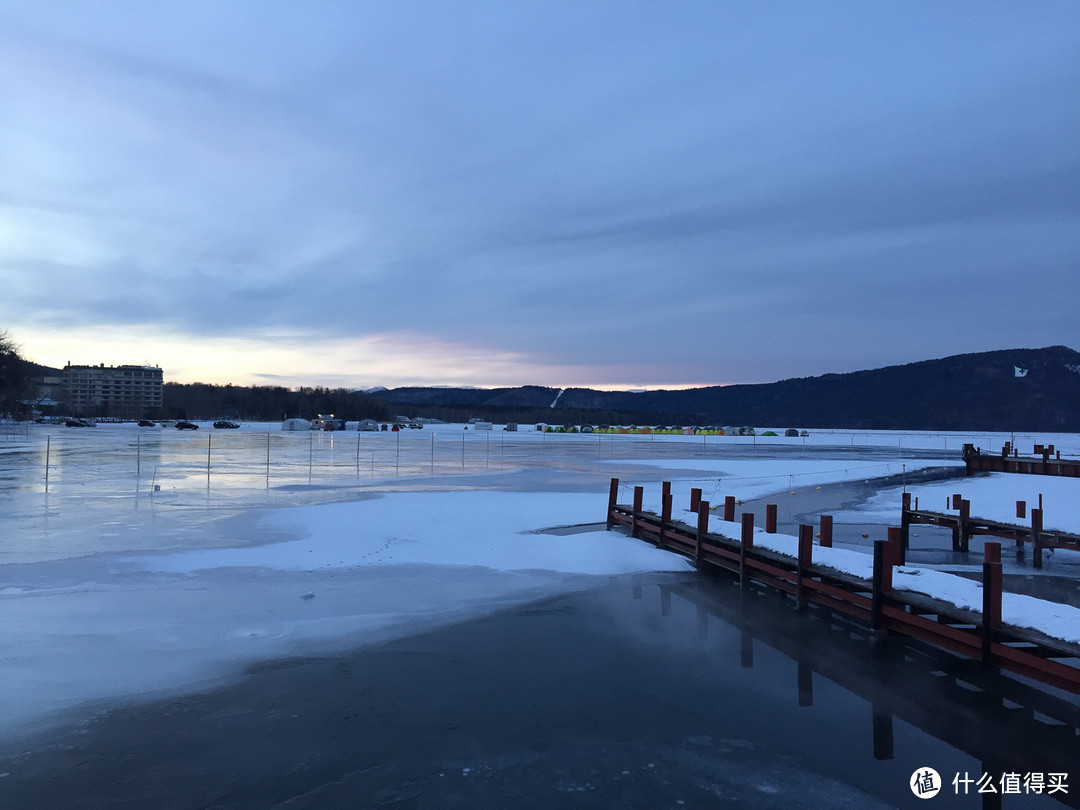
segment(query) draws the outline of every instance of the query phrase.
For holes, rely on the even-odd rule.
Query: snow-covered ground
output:
[[[808,437],[717,437],[487,432],[447,424],[398,433],[282,433],[277,425],[245,425],[238,431],[212,431],[205,422],[197,433],[106,424],[90,429],[6,425],[0,432],[0,735],[41,725],[57,712],[96,699],[133,697],[194,688],[229,677],[251,661],[372,644],[595,582],[596,578],[634,571],[687,570],[686,561],[615,533],[546,534],[544,528],[602,521],[609,476],[622,475],[625,485],[669,479],[680,503],[695,485],[716,502],[730,494],[742,499],[845,480],[860,480],[957,462],[963,441],[992,450],[1005,441],[1055,443],[1064,455],[1080,455],[1079,437],[819,431]],[[862,570],[870,559],[856,550],[833,549],[837,563]],[[1043,487],[1048,515],[1080,498]],[[982,497],[973,478],[944,488],[964,492],[978,514]],[[945,574],[898,572],[897,585],[935,582]],[[964,603],[980,601],[952,577],[948,592]],[[1049,616],[1050,608],[1023,606],[1020,614]],[[659,486],[648,487],[649,507],[658,509]],[[861,523],[898,513],[861,512]],[[1071,613],[1057,620],[1068,628],[1080,626]],[[1007,480],[989,502],[1014,491]],[[789,542],[775,535],[761,544]]]

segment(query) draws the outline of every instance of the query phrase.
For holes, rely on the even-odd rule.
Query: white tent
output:
[[[282,431],[307,431],[312,429],[312,425],[308,420],[297,418],[293,418],[287,419],[282,423]]]

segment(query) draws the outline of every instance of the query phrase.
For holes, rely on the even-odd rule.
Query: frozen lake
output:
[[[483,682],[484,618],[531,639],[526,607],[570,598],[566,612],[587,625],[608,622],[619,645],[639,644],[642,655],[714,656],[713,644],[743,644],[728,598],[705,592],[682,559],[613,533],[547,534],[545,528],[601,521],[610,477],[659,491],[659,480],[670,480],[680,497],[693,486],[715,499],[733,493],[750,508],[762,499],[798,499],[789,521],[827,509],[842,524],[880,532],[898,520],[900,486],[848,497],[863,481],[958,465],[961,445],[969,440],[991,452],[1010,440],[1023,450],[1033,443],[1053,443],[1066,455],[1080,455],[1079,437],[818,431],[806,438],[659,436],[483,431],[448,425],[398,433],[284,433],[269,425],[245,425],[240,431],[214,431],[204,424],[198,432],[108,424],[85,430],[33,425],[0,428],[0,646],[4,651],[0,692],[0,736],[7,752],[0,764],[0,791],[34,791],[34,767],[43,767],[57,740],[76,733],[107,750],[125,735],[122,711],[164,712],[162,700],[211,701],[272,661],[352,660],[359,667],[380,649],[399,656],[412,643],[438,646],[458,632],[473,668],[462,674],[435,653],[425,677],[460,678],[457,723],[479,699],[469,684]],[[921,750],[940,751],[941,770],[977,762],[943,731],[897,732],[892,764],[826,767],[807,736],[787,746],[751,730],[750,716],[720,735],[712,710],[696,734],[691,721],[662,731],[668,759],[724,750],[732,763],[755,763],[761,779],[742,788],[769,806],[813,806],[792,801],[792,782],[765,781],[765,771],[802,775],[851,806],[904,803],[906,784],[877,785],[929,762],[908,760]],[[700,637],[700,608],[658,631],[655,617],[672,615],[655,602],[642,614],[633,584],[679,595],[692,606],[706,601],[716,629]],[[788,652],[757,657],[754,690],[769,700],[790,701],[790,684],[783,679]],[[631,695],[642,687],[617,656],[597,661],[587,676]],[[849,686],[825,688],[816,701],[836,712],[854,712]],[[956,482],[977,506],[981,486],[989,503],[1010,494],[989,480]],[[777,619],[765,616],[754,631],[767,647],[785,649]],[[1077,566],[1059,551],[1042,576],[1070,578]],[[448,750],[432,752],[431,768],[474,767]],[[485,725],[486,742],[472,741],[489,754],[501,732]],[[569,661],[549,663],[550,678],[568,678]],[[504,683],[500,701],[527,701],[527,696]],[[796,714],[775,720],[790,732],[805,720]],[[1047,490],[1048,510],[1071,493]],[[871,693],[883,688],[879,672],[862,684]],[[964,568],[966,560],[934,559],[940,567]],[[862,741],[858,762],[879,762]],[[583,655],[593,642],[579,641],[566,655]],[[1056,508],[1063,524],[1077,517],[1063,505]],[[724,694],[751,687],[738,677]],[[731,771],[713,777],[738,788]],[[687,738],[711,740],[700,752]],[[1013,575],[1032,574],[1016,559]],[[982,754],[1010,758],[1008,747]],[[521,739],[504,744],[523,756]],[[386,730],[396,739],[410,736],[402,729]],[[557,689],[546,700],[570,700]],[[847,544],[860,547],[861,530]],[[585,785],[580,773],[566,784]]]

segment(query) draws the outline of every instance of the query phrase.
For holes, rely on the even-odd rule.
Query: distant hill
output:
[[[719,386],[674,391],[610,392],[570,387],[558,397],[559,389],[537,386],[491,389],[433,388],[400,388],[372,393],[399,411],[436,416],[428,411],[449,409],[496,420],[500,413],[512,410],[524,414],[516,421],[643,423],[673,422],[720,425],[747,425],[808,428],[909,429],[1080,432],[1080,353],[1063,345],[1037,349],[1017,349],[966,354],[871,370],[783,380],[766,384]],[[635,419],[613,418],[618,415],[637,415]]]

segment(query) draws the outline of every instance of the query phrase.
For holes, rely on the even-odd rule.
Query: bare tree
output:
[[[19,353],[19,346],[5,329],[0,328],[0,413],[8,413],[16,409],[25,377],[24,363]]]

